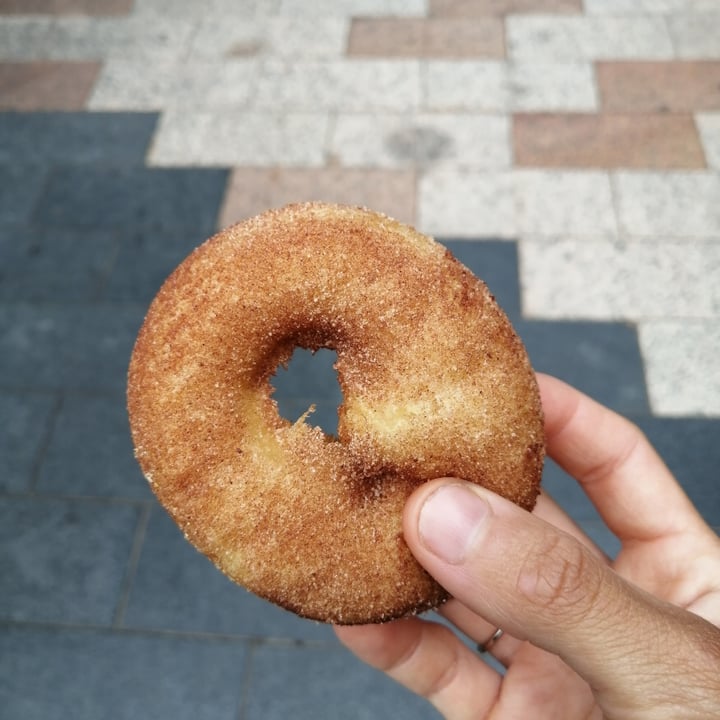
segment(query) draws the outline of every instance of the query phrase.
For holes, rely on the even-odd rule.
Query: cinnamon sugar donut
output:
[[[406,499],[419,484],[433,478],[451,475],[479,483],[530,509],[537,496],[544,453],[541,409],[536,382],[522,344],[487,289],[442,246],[395,220],[363,209],[312,203],[268,212],[222,231],[193,252],[172,274],[154,299],[136,343],[129,368],[128,405],[136,456],[155,493],[189,539],[229,577],[255,593],[302,616],[339,624],[379,622],[436,607],[446,599],[445,592],[416,562],[402,539],[401,516]],[[336,350],[338,380],[343,393],[337,438],[328,437],[305,416],[292,423],[279,416],[269,380],[297,347]]]

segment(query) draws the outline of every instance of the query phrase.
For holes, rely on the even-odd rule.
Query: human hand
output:
[[[449,720],[472,718],[531,718],[535,719],[639,718],[720,718],[720,540],[705,523],[637,427],[558,380],[540,375],[548,454],[577,479],[623,547],[612,563],[549,497],[542,494],[532,515],[485,489],[453,479],[436,480],[419,488],[407,503],[404,518],[404,537],[417,559],[454,597],[438,611],[475,642],[485,643],[499,626],[505,631],[490,651],[507,669],[503,677],[445,626],[415,617],[382,625],[336,627],[338,636],[357,656],[427,699]]]

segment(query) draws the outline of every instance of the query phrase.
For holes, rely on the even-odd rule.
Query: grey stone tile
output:
[[[121,390],[125,387],[127,367],[135,338],[145,312],[145,306],[108,304],[85,305],[75,304],[59,305],[14,303],[0,305],[0,387],[17,387],[41,389],[90,390]]]
[[[149,499],[152,494],[134,458],[123,393],[96,396],[70,395],[64,399],[39,472],[36,488],[38,492],[54,495],[114,497]]]
[[[47,434],[54,407],[57,401],[53,395],[43,394],[0,393],[0,427],[4,428],[0,435],[0,492],[19,493],[29,491],[32,480],[32,473],[38,458],[38,454]]]
[[[238,716],[246,654],[245,644],[199,639],[183,639],[175,637],[148,637],[132,634],[77,630],[7,627],[0,632],[0,705],[6,720],[96,720],[101,717],[116,720],[135,720],[139,718],[171,718],[175,720],[197,720],[202,717],[217,720],[235,720]]]
[[[0,575],[2,586],[0,594],[0,617],[20,621],[47,621],[74,623],[109,624],[112,620],[128,561],[139,510],[127,505],[31,498],[0,498]]]
[[[54,227],[121,229],[125,232],[149,228],[169,230],[197,231],[203,239],[213,231],[227,180],[227,170],[194,168],[161,169],[106,167],[83,168],[72,166],[55,167],[50,174],[46,188],[37,205],[34,217],[35,222]]]
[[[0,226],[6,225],[13,226],[22,224],[28,220],[37,199],[44,185],[47,170],[41,166],[20,164],[19,157],[17,163],[12,163],[8,157],[0,165],[0,218]],[[2,151],[2,134],[0,130],[0,154]],[[2,124],[2,115],[0,115],[0,127]]]
[[[525,343],[531,361],[535,370],[557,376],[586,393],[605,405],[622,413],[649,413],[642,360],[636,332],[633,326],[619,323],[585,322],[553,322],[522,320],[515,323],[516,330]]]
[[[440,238],[440,242],[446,246],[458,260],[471,270],[475,275],[486,283],[501,307],[513,321],[520,316],[520,293],[518,273],[518,256],[516,243],[500,240],[456,240]]]
[[[104,230],[82,231],[59,228],[26,227],[9,227],[0,225],[0,300],[11,301],[92,301],[96,298],[109,273],[117,252],[118,240],[116,233]]]
[[[379,672],[368,667],[342,648],[280,647],[262,646],[253,651],[248,695],[245,706],[247,720],[284,720],[289,717],[301,720],[321,717],[354,720],[374,720],[379,717],[400,720],[440,718],[429,703],[412,694]]]
[[[170,273],[199,245],[212,233],[210,228],[195,229],[178,227],[171,230],[149,230],[141,229],[134,232],[126,232],[121,235],[119,251],[104,293],[105,298],[111,300],[124,300],[148,302],[152,299]]]
[[[0,114],[0,163],[11,165],[30,166],[34,165],[47,166],[58,163],[85,164],[106,163],[116,165],[135,165],[142,164],[155,127],[157,115],[149,113],[99,113],[67,112],[23,113],[8,112]]]
[[[542,490],[558,503],[572,519],[582,527],[590,523],[601,523],[602,521],[596,509],[577,481],[566,473],[551,459],[547,458],[545,464],[542,482]]]
[[[534,112],[540,111],[585,112],[596,112],[599,106],[597,95],[594,71],[591,63],[581,62],[547,63],[529,62],[510,63],[509,70],[509,88],[511,109],[515,111]]]
[[[123,624],[127,627],[230,634],[251,637],[289,638],[299,640],[326,640],[332,638],[332,631],[328,626],[301,619],[253,595],[230,581],[206,558],[193,548],[163,509],[157,506],[152,512]]]
[[[720,494],[717,481],[718,471],[720,464],[720,418],[660,418],[649,416],[631,417],[644,432],[705,519],[711,525],[720,525]]]
[[[507,65],[499,61],[456,61],[432,60],[423,63],[423,72],[421,76],[422,106],[432,111],[444,111],[448,112],[469,111],[504,112],[508,110],[510,100]]]
[[[667,20],[670,34],[679,58],[699,58],[703,59],[714,58],[720,58],[720,15],[717,5],[713,5],[714,12],[680,13],[669,16]],[[712,9],[708,6],[708,10]]]

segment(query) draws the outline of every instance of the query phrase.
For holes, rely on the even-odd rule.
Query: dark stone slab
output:
[[[499,304],[512,321],[520,317],[521,311],[517,246],[516,242],[496,240],[465,240],[439,239],[448,248],[456,258],[487,284]]]
[[[156,507],[152,511],[123,624],[128,627],[219,633],[251,637],[289,638],[299,640],[328,640],[334,637],[329,626],[301,619],[253,595],[230,581],[206,558],[192,547],[162,508]]]
[[[622,413],[649,414],[642,358],[635,328],[622,323],[522,320],[515,322],[516,330],[524,342],[535,370],[559,377],[609,407]]]
[[[648,416],[631,417],[642,429],[705,519],[711,525],[720,525],[720,484],[718,479],[720,464],[720,418],[660,418]]]
[[[31,165],[46,166],[62,163],[84,165],[91,164],[140,165],[144,163],[145,155],[154,131],[158,115],[154,113],[20,112],[0,112],[0,164],[27,166]]]
[[[36,223],[52,227],[107,229],[129,233],[141,230],[171,231],[158,242],[174,243],[172,230],[177,230],[185,234],[196,234],[195,244],[199,244],[214,232],[219,209],[224,193],[228,173],[225,169],[116,167],[98,166],[84,167],[65,165],[56,167],[50,172],[47,185],[36,206],[33,218]]]
[[[175,228],[171,230],[140,230],[123,233],[117,258],[104,296],[112,300],[135,300],[149,303],[170,273],[200,244],[206,239],[205,234],[193,229]]]
[[[45,167],[19,164],[0,164],[0,225],[15,225],[27,222],[45,182],[47,171]],[[0,144],[2,139],[0,134]]]
[[[237,720],[241,698],[246,649],[244,643],[170,637],[148,637],[129,633],[13,627],[0,627],[0,714],[8,720],[95,720],[102,718],[117,720],[136,720],[143,718],[182,720]]]
[[[27,492],[30,488],[33,470],[37,461],[38,453],[48,431],[49,422],[57,399],[49,394],[30,394],[0,393],[0,463],[0,492],[17,493]]]
[[[587,522],[596,522],[602,520],[594,506],[577,481],[562,470],[555,462],[548,458],[545,463],[542,484],[543,491],[549,495],[579,524]]]
[[[12,227],[0,225],[0,300],[63,301],[93,301],[97,299],[110,271],[117,252],[118,239],[116,233],[105,230],[88,231],[31,227]]]
[[[53,495],[88,496],[109,496],[150,500],[152,494],[134,458],[125,403],[124,393],[111,395],[94,396],[70,395],[64,398],[39,474],[36,488],[38,492]]]
[[[137,507],[33,498],[0,498],[0,617],[15,620],[47,621],[106,624],[112,621],[127,563],[138,517]]]
[[[0,305],[0,386],[43,389],[92,390],[120,390],[125,387],[127,367],[134,341],[146,308],[140,305],[86,304],[59,305],[14,303]]]
[[[315,720],[319,718],[342,718],[346,720],[375,720],[379,718],[392,718],[396,720],[418,720],[439,718],[439,714],[425,701],[414,695],[379,672],[368,667],[342,648],[290,647],[264,645],[257,648],[253,653],[246,705],[246,720]]]

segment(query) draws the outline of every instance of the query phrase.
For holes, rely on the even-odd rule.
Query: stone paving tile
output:
[[[513,60],[526,60],[530,62],[549,62],[612,59],[668,59],[674,56],[673,45],[664,18],[656,16],[525,16],[513,15],[506,20],[506,36],[508,57]]]
[[[515,210],[513,177],[510,172],[488,172],[469,170],[440,169],[427,172],[420,178],[418,190],[418,229],[432,235],[441,234],[458,237],[481,237],[512,238],[517,235],[517,219]]]
[[[120,504],[113,505],[34,498],[0,498],[0,538],[3,552],[0,556],[0,575],[3,579],[3,591],[0,595],[0,618],[18,621],[108,624],[112,621],[125,573],[138,516],[138,508]]]
[[[695,116],[695,120],[697,124],[704,150],[708,166],[716,171],[720,170],[720,113],[700,113]]]
[[[455,114],[415,114],[411,119],[404,115],[341,114],[337,118],[330,143],[331,152],[343,166],[356,167],[407,168],[440,166],[467,167],[493,169],[509,168],[511,164],[510,127],[507,117],[499,115]]]
[[[669,31],[678,58],[720,59],[720,13],[716,4],[712,9],[716,12],[672,14],[668,16],[667,21]]]
[[[703,415],[714,417],[720,416],[720,376],[717,371],[718,352],[720,348],[720,328],[716,320],[692,321],[686,319],[640,322],[639,336],[646,367],[647,384],[653,413],[662,416]]]
[[[720,109],[720,61],[683,61],[649,62],[598,62],[596,68],[602,111],[633,112],[675,112]]]
[[[263,645],[254,649],[250,665],[249,689],[245,707],[245,719],[250,720],[279,720],[291,717],[303,720],[320,717],[368,720],[380,717],[391,717],[400,720],[422,720],[440,717],[431,705],[359,661],[342,648],[291,647]]]
[[[146,309],[145,305],[81,304],[0,303],[0,388],[45,390],[120,391],[124,389],[127,366],[132,348]]]
[[[46,167],[58,163],[71,163],[75,165],[98,164],[106,163],[113,166],[142,164],[158,117],[154,114],[126,113],[76,113],[72,112],[24,113],[0,113],[0,166],[6,165],[20,167],[41,165]]]
[[[257,108],[271,108],[275,111],[316,112],[323,110],[350,112],[386,111],[405,112],[416,109],[419,105],[420,85],[420,62],[413,60],[350,59],[343,61],[328,61],[324,62],[268,60],[261,62],[254,103]]]
[[[319,16],[320,17],[338,15],[346,17],[381,16],[417,16],[422,17],[427,14],[427,0],[316,0],[310,5],[304,0],[279,0],[277,13],[283,15]]]
[[[179,229],[183,232],[195,229],[201,237],[209,235],[213,230],[227,180],[227,170],[207,168],[158,168],[152,169],[136,167],[82,167],[67,165],[56,166],[50,174],[45,190],[38,203],[33,218],[35,222],[49,227],[113,229],[122,228],[123,232],[153,228],[159,230]]]
[[[616,198],[620,229],[630,235],[652,237],[700,238],[714,239],[720,236],[720,176],[715,172],[617,172],[612,175],[614,194]]]
[[[19,14],[24,15],[37,14],[60,15],[76,14],[98,16],[110,16],[127,15],[132,11],[134,0],[78,0],[0,0],[0,14]]]
[[[584,0],[585,12],[592,15],[597,14],[608,14],[612,15],[635,14],[645,15],[652,14],[666,14],[678,12],[690,11],[697,0]],[[700,3],[707,2],[714,2],[714,0],[699,0]]]
[[[23,111],[34,110],[60,110],[67,111],[83,109],[101,68],[98,62],[32,62],[30,63],[0,63],[0,110],[10,109]]]
[[[499,61],[452,61],[433,60],[424,63],[421,79],[422,87],[422,108],[434,111],[507,111],[509,103],[509,93],[506,64]]]
[[[516,221],[520,234],[557,235],[616,236],[617,230],[610,179],[607,173],[595,171],[583,170],[555,172],[546,170],[517,170],[512,174],[516,201]]]
[[[142,229],[123,233],[119,242],[119,249],[109,279],[101,291],[101,297],[106,300],[115,301],[132,301],[149,303],[173,270],[198,246],[213,234],[213,228],[175,228],[169,229]]]
[[[594,111],[598,109],[598,104],[594,71],[591,63],[583,62],[551,63],[520,62],[509,64],[509,79],[510,109],[517,111]]]
[[[573,317],[577,318],[638,320],[665,317],[710,318],[720,316],[720,246],[716,242],[694,243],[664,241],[660,253],[655,241],[619,244],[611,240],[581,239],[536,240],[526,237],[521,245],[523,299],[525,312],[532,317],[547,318]]]
[[[530,13],[535,14],[558,13],[577,13],[582,12],[583,6],[582,0],[429,0],[429,11],[431,16],[470,17],[483,17],[489,15],[501,15]]]
[[[643,359],[634,327],[624,323],[601,322],[521,320],[515,322],[516,329],[525,344],[534,368],[562,379],[620,413],[648,413],[648,402],[644,382]]]
[[[115,232],[104,230],[81,231],[58,228],[27,226],[0,227],[0,301],[91,301],[97,298],[113,264],[118,246],[118,239]]]
[[[154,63],[149,67],[146,61],[114,59],[105,63],[88,102],[88,108],[92,110],[129,110],[142,111],[163,110],[167,108],[240,108],[248,106],[253,93],[257,66],[254,61],[234,60],[227,62],[205,62],[192,64],[171,61]]]
[[[354,205],[362,205],[387,214],[411,225],[415,222],[415,173],[408,170],[388,170],[331,167],[314,169],[302,168],[237,168],[232,171],[218,222],[221,228],[274,207],[280,207],[293,202],[316,200]]]
[[[242,22],[228,22],[226,15],[208,15],[199,25],[190,43],[187,62],[215,61],[263,56],[271,56],[310,59],[338,59],[346,52],[350,19],[345,17],[283,16],[259,18]]]
[[[0,701],[7,718],[29,720],[59,720],[70,717],[76,720],[156,718],[236,720],[242,696],[242,680],[246,659],[246,644],[209,639],[151,636],[90,630],[19,627],[9,626],[0,631]]]
[[[255,596],[228,580],[212,563],[189,544],[175,524],[161,507],[157,506],[152,510],[128,604],[122,620],[123,627],[139,629],[146,628],[243,636],[253,638],[281,638],[314,642],[333,641],[334,636],[329,626],[302,619]]]
[[[17,156],[14,163],[9,156],[2,157],[4,143],[0,142],[0,186],[3,190],[0,194],[0,232],[3,236],[7,237],[2,228],[6,226],[10,229],[18,228],[28,221],[37,200],[43,189],[46,178],[46,168],[39,165],[24,165]],[[0,240],[0,252],[4,252],[1,247],[5,241]],[[3,127],[2,117],[0,113],[0,129]]]
[[[653,115],[639,114],[536,114],[517,114],[513,118],[513,141],[516,165],[528,167],[563,168],[567,167],[586,168],[705,168],[705,159],[693,118],[690,114]]]
[[[0,493],[24,493],[30,490],[34,480],[34,473],[38,460],[38,455],[43,449],[50,425],[54,418],[57,399],[53,394],[24,394],[13,392],[1,392],[0,397],[0,424],[3,428],[0,438]]]
[[[495,18],[478,18],[470,22],[463,18],[356,18],[352,21],[348,43],[348,55],[365,57],[479,58],[504,58],[504,27],[501,21]]]
[[[124,392],[111,395],[69,395],[64,398],[45,452],[35,488],[37,492],[52,495],[114,497],[147,500],[152,496],[134,458],[127,417]]]
[[[198,165],[226,167],[247,165],[251,166],[318,167],[325,163],[326,142],[329,120],[327,113],[263,113],[221,110],[214,112],[180,109],[163,112],[148,158],[149,165],[184,167]]]

